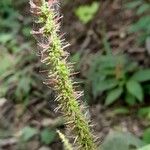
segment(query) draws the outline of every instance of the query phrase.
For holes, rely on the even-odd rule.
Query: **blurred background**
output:
[[[95,125],[94,130],[95,134],[98,138],[99,144],[101,144],[104,150],[117,150],[119,145],[119,150],[133,150],[144,145],[150,144],[150,51],[150,0],[104,0],[95,1],[91,0],[77,1],[65,0],[61,2],[61,12],[64,17],[62,20],[62,31],[66,33],[66,38],[72,46],[68,50],[71,54],[69,61],[76,62],[75,66],[75,70],[81,72],[75,76],[75,80],[79,81],[84,93],[83,101],[88,105],[93,124]],[[64,120],[60,113],[55,113],[54,110],[58,105],[54,101],[54,95],[52,90],[43,85],[44,77],[41,71],[44,67],[40,62],[36,52],[36,42],[30,32],[34,26],[28,2],[28,0],[1,0],[0,3],[0,150],[60,150],[63,148],[55,129],[59,129],[65,133]],[[113,149],[111,145],[115,145]]]

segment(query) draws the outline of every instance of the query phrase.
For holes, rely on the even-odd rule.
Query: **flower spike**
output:
[[[75,142],[77,142],[79,149],[84,150],[96,150],[97,148],[95,145],[93,136],[90,130],[89,121],[86,117],[86,113],[84,114],[83,108],[78,101],[84,93],[75,90],[74,84],[76,84],[72,79],[73,71],[73,67],[71,63],[67,63],[67,59],[69,55],[65,50],[66,47],[71,46],[63,39],[64,35],[60,33],[60,21],[62,17],[58,12],[59,8],[58,9],[59,4],[57,0],[48,0],[48,3],[44,0],[30,0],[31,12],[37,17],[38,21],[39,29],[36,31],[32,31],[32,34],[36,37],[41,36],[47,41],[41,40],[37,44],[40,49],[41,59],[42,63],[47,64],[48,72],[48,79],[46,79],[44,83],[48,86],[52,86],[55,90],[58,96],[57,95],[56,101],[58,101],[59,105],[55,110],[56,111],[60,109],[64,115],[68,129],[74,136]]]

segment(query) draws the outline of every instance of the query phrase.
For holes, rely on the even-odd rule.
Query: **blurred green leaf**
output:
[[[119,98],[123,92],[123,91],[122,87],[117,87],[119,88],[114,89],[109,92],[108,93],[105,101],[105,105],[110,105],[111,104]]]
[[[124,107],[118,107],[120,108],[116,108],[112,111],[113,115],[118,115],[125,114],[129,114],[129,109],[128,109]]]
[[[19,80],[17,88],[15,94],[19,100],[22,100],[23,97],[28,95],[31,88],[32,80],[32,78],[28,76],[23,75]]]
[[[108,79],[106,80],[102,80],[96,81],[96,80],[92,82],[93,95],[94,95],[95,97],[99,95],[97,94],[101,94],[100,93],[113,88],[117,86],[118,84],[117,80],[113,79]]]
[[[142,117],[146,117],[146,118],[150,119],[150,107],[143,107],[145,108],[140,108],[138,112],[138,116]]]
[[[150,10],[150,4],[146,3],[142,4],[144,5],[139,6],[139,8],[137,10],[137,15],[140,15],[145,12],[149,10]]]
[[[135,104],[136,104],[136,99],[133,95],[128,92],[127,91],[125,98],[126,103],[132,106]]]
[[[35,128],[28,126],[22,129],[22,133],[21,137],[23,141],[28,141],[29,140],[38,133],[38,130]]]
[[[47,145],[52,143],[55,139],[57,134],[56,133],[54,130],[50,130],[47,128],[45,129],[41,132],[41,141],[45,144]]]
[[[115,131],[111,131],[106,138],[102,144],[101,148],[103,149],[101,150],[131,150],[132,147],[136,149],[137,148],[139,148],[145,144],[141,141],[141,140],[137,138],[133,135],[130,133],[124,133]]]
[[[124,68],[126,73],[131,72],[135,72],[138,68],[139,70],[138,63],[136,62],[130,62],[130,64],[126,64]],[[130,60],[129,59],[129,61],[130,61]]]
[[[135,23],[130,26],[129,30],[131,33],[141,31],[147,31],[147,35],[150,31],[150,26],[147,25],[150,24],[150,16],[148,15],[146,15],[141,18]]]
[[[137,1],[132,1],[126,4],[126,7],[130,9],[136,8],[138,6],[142,4],[142,0],[135,0]]]
[[[150,145],[146,145],[146,146],[140,148],[137,150],[150,150]]]
[[[150,128],[146,128],[148,129],[144,130],[143,136],[142,140],[143,138],[143,141],[149,144],[150,144]]]
[[[16,61],[13,57],[13,56],[8,53],[3,51],[0,55],[0,66],[1,64],[0,71],[0,75],[4,74],[7,70],[7,69],[12,68],[13,68],[15,63],[16,63]]]
[[[4,97],[8,89],[7,85],[3,85],[5,84],[1,85],[0,86],[0,97]]]
[[[141,86],[138,82],[133,80],[129,80],[126,85],[126,87],[129,93],[135,97],[141,102],[142,102],[144,97],[143,92],[143,90]]]
[[[140,70],[134,73],[132,77],[130,78],[133,80],[139,81],[140,82],[149,81],[150,79],[150,69],[143,69],[145,70]]]
[[[2,33],[0,35],[0,42],[1,44],[5,44],[9,41],[13,39],[13,35],[12,34]]]
[[[94,15],[98,10],[99,6],[99,2],[94,2],[90,5],[85,5],[78,7],[75,11],[76,16],[78,16],[78,18],[79,18],[81,22],[85,23],[85,24],[92,20],[92,19],[94,16]]]
[[[81,52],[77,52],[71,56],[70,59],[71,62],[76,63],[75,66],[75,70],[79,70],[81,65],[81,60],[82,62],[81,57]]]

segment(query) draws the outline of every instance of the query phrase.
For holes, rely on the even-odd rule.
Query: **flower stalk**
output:
[[[65,150],[73,150],[72,146],[69,142],[67,138],[66,138],[64,134],[62,134],[58,129],[57,132],[59,136],[63,143],[64,147]]]
[[[94,139],[89,127],[89,121],[82,112],[81,109],[80,105],[78,101],[82,95],[82,92],[76,91],[75,89],[71,74],[73,74],[73,68],[71,64],[67,62],[67,59],[69,55],[69,53],[64,50],[65,48],[69,46],[69,44],[64,40],[63,35],[60,35],[60,22],[61,18],[60,14],[56,11],[55,5],[59,3],[54,0],[49,0],[49,2],[44,1],[46,0],[41,1],[40,5],[37,4],[31,0],[30,0],[31,12],[36,16],[37,20],[36,22],[39,27],[37,30],[32,32],[33,35],[37,37],[42,37],[43,40],[38,41],[38,46],[40,47],[41,61],[48,66],[48,78],[45,82],[45,84],[52,86],[55,90],[57,94],[58,95],[56,99],[59,103],[59,104],[58,108],[62,111],[65,118],[67,122],[66,124],[69,130],[73,133],[74,137],[78,143],[79,149],[84,150],[96,150],[96,145],[95,147]]]

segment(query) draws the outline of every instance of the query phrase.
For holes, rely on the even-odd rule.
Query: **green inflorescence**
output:
[[[58,132],[59,136],[63,143],[64,147],[65,150],[73,150],[72,146],[69,142],[67,138],[66,138],[64,134],[62,134],[58,129],[57,134]]]
[[[66,61],[68,54],[63,50],[69,45],[65,43],[64,43],[62,38],[59,34],[59,32],[60,22],[59,24],[60,17],[57,13],[53,7],[53,2],[50,3],[43,1],[41,6],[37,6],[32,2],[30,2],[31,6],[32,9],[33,7],[33,14],[36,13],[38,19],[38,23],[39,23],[43,26],[38,30],[40,31],[33,31],[33,34],[40,34],[49,41],[45,44],[43,43],[39,43],[39,45],[43,48],[44,58],[42,58],[42,62],[49,66],[49,71],[48,76],[51,84],[57,93],[58,97],[56,99],[59,103],[59,107],[63,113],[67,122],[67,126],[69,130],[73,133],[79,146],[79,149],[84,150],[95,150],[97,149],[95,145],[92,133],[90,132],[89,123],[85,116],[82,112],[80,108],[79,102],[76,100],[82,95],[81,92],[77,92],[74,90],[73,81],[70,76],[71,76],[72,70],[72,66],[68,63]]]

